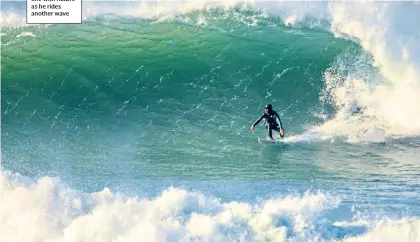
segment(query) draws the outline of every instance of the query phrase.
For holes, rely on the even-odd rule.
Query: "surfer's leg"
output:
[[[275,124],[272,129],[276,131],[276,133],[277,131],[281,138],[285,137],[284,136],[284,132],[283,135],[280,133],[280,129],[281,130],[279,126],[277,125],[279,124]]]
[[[268,131],[268,135],[270,138],[270,139],[274,140],[273,135],[272,137],[272,132],[273,130],[277,132],[280,132],[280,127],[276,124],[271,124],[273,125],[269,125]]]
[[[272,131],[273,129],[271,125],[268,125],[268,136],[271,140],[275,140],[274,139],[272,135]]]

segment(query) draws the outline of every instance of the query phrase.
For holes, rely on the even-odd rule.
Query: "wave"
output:
[[[300,26],[325,29],[325,24],[336,37],[350,39],[359,44],[365,52],[354,51],[338,56],[337,60],[333,66],[325,71],[325,91],[330,94],[328,98],[338,109],[337,115],[327,122],[315,129],[325,135],[333,137],[347,137],[351,141],[382,141],[388,137],[420,135],[420,117],[415,104],[420,103],[420,44],[420,30],[415,26],[420,19],[417,13],[420,11],[420,3],[380,3],[374,2],[352,3],[339,3],[333,2],[323,3],[257,2],[251,2],[245,1],[245,7],[259,10],[267,16],[275,16],[280,18],[285,25]],[[183,2],[175,1],[167,3],[142,3],[137,10],[128,14],[150,18],[158,16],[172,17],[176,14],[184,14],[194,10],[215,7],[231,8],[244,1],[214,2],[199,1],[195,2]],[[355,105],[363,110],[363,114],[356,117],[349,117],[349,110]],[[239,20],[245,22],[251,27],[259,21],[255,14],[250,20],[240,15]],[[201,22],[207,22],[202,17]]]
[[[318,128],[324,132],[336,135],[344,135],[356,140],[378,141],[383,140],[387,137],[394,137],[420,135],[420,116],[415,110],[416,104],[420,102],[419,96],[420,90],[420,62],[419,29],[412,25],[419,20],[415,13],[419,11],[420,7],[419,3],[395,4],[386,4],[364,3],[358,8],[353,8],[345,4],[333,8],[331,26],[332,32],[355,39],[369,55],[362,53],[351,55],[346,54],[339,58],[334,66],[325,72],[326,86],[334,103],[343,111],[356,104],[362,110],[361,115],[350,117],[342,112],[338,112],[335,118]]]
[[[374,218],[353,214],[354,203],[348,219],[340,220],[335,209],[349,204],[337,195],[309,190],[301,194],[291,192],[254,201],[235,200],[227,201],[221,195],[209,196],[198,190],[189,190],[182,187],[168,187],[155,196],[148,195],[128,196],[106,188],[97,192],[85,192],[73,189],[55,177],[45,176],[46,171],[64,178],[83,169],[89,170],[79,176],[101,173],[93,168],[109,166],[118,169],[133,169],[115,161],[127,160],[166,164],[155,168],[164,174],[167,169],[177,173],[189,160],[200,161],[190,166],[220,166],[224,171],[217,177],[233,175],[225,166],[228,158],[246,165],[252,152],[244,136],[264,105],[269,102],[279,109],[288,135],[285,142],[305,142],[343,138],[350,142],[382,142],[388,139],[420,135],[420,116],[416,107],[420,100],[419,18],[420,4],[405,2],[380,3],[376,2],[298,2],[232,1],[202,1],[84,2],[84,25],[26,25],[22,7],[2,8],[2,159],[4,169],[0,175],[0,241],[130,241],[140,239],[144,241],[223,241],[227,240],[254,241],[264,240],[287,241],[419,241],[420,219],[416,217],[389,218],[381,215]],[[264,163],[253,162],[253,166],[266,165],[266,159],[280,154],[276,151],[264,153]],[[142,175],[154,177],[141,162]],[[81,160],[77,171],[71,171],[74,160]],[[36,181],[26,177],[34,174],[44,176]],[[173,164],[179,154],[185,161]],[[405,148],[398,151],[410,160]],[[374,194],[372,198],[375,203],[381,199]],[[384,169],[384,177],[393,170]],[[7,171],[20,171],[24,176]]]
[[[107,77],[119,82],[111,92],[102,91],[104,99],[97,99],[99,95],[89,98],[88,90],[80,94],[80,100],[106,108],[112,107],[111,97],[119,101],[111,112],[116,112],[134,103],[143,108],[148,105],[138,97],[139,86],[130,85],[122,87],[122,82],[131,78],[138,79],[137,75],[145,77],[146,73],[156,73],[146,81],[157,87],[166,80],[183,78],[196,87],[194,93],[209,92],[204,98],[208,100],[223,95],[219,88],[226,88],[227,94],[214,104],[220,105],[228,101],[229,97],[241,98],[239,106],[261,106],[267,101],[283,103],[288,107],[282,114],[288,117],[293,129],[303,128],[322,137],[332,138],[343,137],[353,142],[368,141],[383,141],[389,138],[415,136],[420,134],[420,117],[415,104],[419,103],[420,84],[419,29],[415,26],[419,19],[417,14],[420,7],[419,3],[383,3],[371,2],[355,3],[319,2],[297,3],[293,2],[225,1],[168,1],[162,2],[145,1],[123,4],[106,2],[102,3],[90,2],[84,6],[86,24],[96,27],[92,30],[106,29],[133,33],[137,40],[123,39],[124,43],[133,43],[132,47],[147,44],[160,46],[156,51],[161,57],[168,53],[175,54],[169,48],[181,48],[189,54],[153,60],[161,66],[171,66],[172,71],[152,70],[141,65],[129,70],[121,69]],[[237,38],[238,47],[226,51],[230,56],[234,53],[247,53],[250,57],[255,55],[254,49],[274,57],[259,61],[255,58],[241,67],[223,70],[223,63],[227,63],[229,59],[217,59],[220,63],[205,59],[191,59],[199,50],[180,44],[186,40],[175,35],[159,36],[165,32],[157,32],[155,36],[139,27],[151,23],[156,27],[171,23],[174,28],[180,23],[197,27],[200,34],[191,35],[186,38],[216,46],[222,35],[226,36],[220,43],[229,47],[230,38]],[[328,42],[340,41],[331,53],[309,61],[319,66],[299,70],[298,66],[310,53],[315,58],[315,43],[319,43],[319,47],[328,49]],[[183,69],[173,63],[180,60],[191,66],[190,78],[173,74]],[[305,87],[294,95],[274,94],[272,90],[279,89],[294,90]],[[236,76],[232,73],[247,72],[248,66],[256,66],[249,77]],[[182,98],[172,96],[165,91],[174,90],[173,86],[160,92],[180,103]],[[5,106],[3,102],[3,110],[11,109],[19,98],[10,98],[10,104]],[[207,65],[212,67],[204,73],[191,73],[192,68],[197,70]],[[139,52],[143,59],[157,58],[149,53]],[[275,86],[269,85],[281,81],[289,81],[287,86]],[[323,31],[330,31],[336,38],[324,38]],[[213,58],[219,57],[221,53],[201,52]],[[226,83],[218,86],[211,84],[215,78]],[[320,69],[322,73],[320,83],[310,79],[318,79],[316,72]],[[293,100],[298,103],[300,97],[306,106],[292,104]],[[69,104],[69,100],[54,101],[60,105]],[[127,72],[127,76],[115,77],[119,71]],[[234,89],[243,86],[246,96]],[[360,46],[355,46],[339,39],[351,40]],[[288,48],[293,51],[282,55],[280,50]],[[290,41],[280,42],[287,36],[294,36]],[[63,70],[62,78],[73,70]],[[86,74],[82,72],[70,77],[76,78]],[[293,46],[292,44],[301,39],[306,41]],[[114,42],[107,51],[119,46]],[[334,106],[334,111],[330,113],[328,105]],[[258,31],[262,31],[266,37],[261,38]],[[221,76],[220,70],[231,74]],[[264,73],[263,77],[258,80],[258,73]],[[310,28],[318,31],[313,36]],[[200,48],[213,48],[205,44]],[[296,113],[306,116],[296,118]],[[251,84],[257,81],[261,87]],[[84,56],[80,51],[73,54]],[[154,98],[156,102],[166,99]],[[231,103],[231,108],[239,105]],[[210,116],[218,116],[217,111]],[[84,105],[76,102],[74,106]],[[121,94],[116,90],[125,90]],[[293,127],[296,122],[300,127]],[[241,40],[247,43],[240,45]],[[195,66],[190,63],[201,63]],[[305,99],[308,94],[312,98]],[[234,83],[229,85],[228,80]]]
[[[181,188],[169,187],[156,197],[129,197],[113,192],[107,188],[97,192],[85,193],[69,188],[57,178],[43,177],[35,181],[14,173],[3,171],[0,176],[0,189],[2,196],[0,203],[1,226],[0,235],[1,241],[136,241],[176,241],[227,240],[250,241],[270,240],[275,241],[377,241],[392,240],[398,238],[399,241],[418,241],[420,237],[416,232],[420,227],[420,220],[414,217],[397,220],[382,219],[373,221],[360,220],[348,221],[331,221],[325,217],[328,211],[335,209],[340,203],[340,198],[325,193],[308,191],[303,194],[287,194],[253,203],[241,201],[222,201],[216,197],[205,196],[198,191],[189,191]]]

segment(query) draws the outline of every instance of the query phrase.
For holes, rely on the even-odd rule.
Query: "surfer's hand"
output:
[[[283,137],[284,135],[284,130],[282,129],[280,129],[280,136]]]
[[[251,132],[254,132],[254,126],[251,126]]]

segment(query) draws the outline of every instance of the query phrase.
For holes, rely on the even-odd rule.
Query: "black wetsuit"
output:
[[[268,132],[268,136],[272,139],[273,139],[272,134],[272,130],[274,130],[278,132],[280,131],[280,128],[283,129],[282,123],[280,118],[277,112],[273,110],[269,110],[271,111],[265,112],[263,113],[261,117],[257,120],[255,122],[253,125],[253,127],[254,127],[259,124],[259,123],[263,118],[265,121],[265,128],[266,128]],[[280,127],[279,128],[277,121],[276,123],[276,119],[277,117],[280,123]]]

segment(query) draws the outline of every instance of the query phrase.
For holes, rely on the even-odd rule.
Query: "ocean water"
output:
[[[0,241],[99,241],[404,241],[420,242],[420,50],[420,4],[416,2],[288,2],[266,1],[199,1],[83,2],[83,25],[27,25],[25,17],[25,2],[1,2],[1,149],[0,200]],[[283,144],[259,144],[256,139],[267,135],[261,123],[252,134],[250,127],[269,102],[280,115],[286,132]]]

